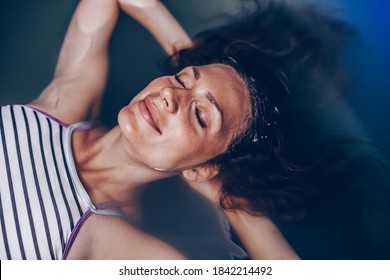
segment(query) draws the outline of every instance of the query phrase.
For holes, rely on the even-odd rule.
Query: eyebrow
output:
[[[206,95],[206,97],[209,101],[216,109],[219,113],[221,117],[222,122],[223,124],[223,112],[221,108],[221,107],[217,101],[215,97],[212,93],[208,91]],[[200,73],[197,67],[192,67],[193,75],[195,79],[195,80],[199,80],[201,76],[200,77]]]
[[[195,79],[195,80],[199,80],[200,76],[200,75],[199,71],[197,67],[192,67],[193,75]]]
[[[217,110],[221,116],[222,124],[223,122],[223,112],[221,108],[213,94],[211,92],[207,92],[206,97],[210,102]]]

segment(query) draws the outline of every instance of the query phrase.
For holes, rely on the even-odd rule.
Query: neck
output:
[[[144,185],[150,182],[175,175],[175,173],[155,170],[136,160],[126,151],[122,143],[123,139],[119,127],[116,127],[111,130],[107,131],[102,128],[98,128],[85,132],[75,132],[73,140],[73,148],[79,176],[92,200],[96,203],[108,201],[129,200],[138,200]]]

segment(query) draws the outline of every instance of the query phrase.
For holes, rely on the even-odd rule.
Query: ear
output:
[[[217,165],[213,164],[206,164],[195,168],[189,169],[182,171],[182,174],[185,179],[186,180],[192,182],[204,182],[210,180],[219,174],[219,168]]]

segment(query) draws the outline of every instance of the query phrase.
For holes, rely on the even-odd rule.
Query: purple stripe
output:
[[[21,152],[20,142],[17,124],[16,115],[15,117],[14,107],[10,107],[14,136],[16,147],[16,152],[19,169],[23,192],[26,204],[27,215],[29,222],[30,227],[30,231],[34,244],[35,253],[37,258],[41,259],[40,251],[38,245],[37,236],[35,226],[34,218],[32,214],[30,199],[28,193],[27,181],[25,175]],[[23,257],[26,258],[26,256]]]
[[[72,177],[70,173],[68,160],[67,159],[65,153],[63,140],[65,131],[64,131],[63,127],[60,126],[60,144],[62,159],[65,169],[67,177],[68,183],[70,187],[74,200],[76,203],[79,213],[80,217],[83,213],[83,211],[81,207],[75,187],[73,183]]]
[[[24,107],[34,111],[45,116],[58,124],[67,127],[69,127],[69,124],[63,122],[52,116],[41,110],[31,106],[32,105],[15,105],[17,106]]]
[[[64,250],[62,258],[64,260],[66,259],[71,248],[81,228],[85,222],[93,213],[90,208],[89,210],[85,213],[83,215],[79,221],[77,223],[75,227],[72,231]]]
[[[62,243],[64,239],[63,234],[63,233],[60,221],[60,217],[58,205],[53,190],[53,185],[50,178],[45,151],[44,142],[44,138],[43,140],[44,134],[42,128],[41,122],[37,112],[33,111],[38,130],[39,144],[41,156],[42,157],[43,169],[47,184],[47,189],[48,189],[51,200],[49,201],[51,201],[56,219],[59,232],[59,237]],[[55,159],[53,159],[55,164],[56,163]],[[54,251],[53,253],[53,258],[54,256]]]
[[[65,127],[69,127],[70,125],[70,124],[63,122],[43,111],[32,106],[28,104],[29,105],[14,105],[17,106],[24,107],[43,115],[60,125]],[[91,121],[82,125],[75,129],[75,131],[83,131],[88,130],[98,125],[98,121],[91,120]]]
[[[98,121],[90,120],[92,121],[89,121],[81,125],[74,129],[76,130],[73,131],[84,131],[89,130],[99,125]]]
[[[66,259],[73,244],[82,227],[86,221],[93,213],[91,209],[88,209],[88,211],[84,213],[72,231],[70,236],[66,244],[63,254],[62,259],[64,260]],[[131,201],[112,201],[114,202],[110,202],[102,203],[95,206],[99,210],[107,209],[112,208],[116,208],[125,207],[130,205]]]
[[[61,195],[62,196],[57,195],[52,197],[53,203],[56,208],[58,208],[57,204],[56,197],[60,200],[61,196],[62,197],[62,201],[64,202],[67,212],[71,229],[74,226],[73,219],[70,208],[69,203],[64,192],[64,188],[62,182],[58,166],[57,159],[55,154],[54,139],[54,135],[52,125],[52,124],[47,117],[46,119],[47,123],[47,127],[49,128],[49,134],[51,155],[52,157],[57,177],[58,184],[60,191]],[[61,245],[63,245],[66,241],[64,237],[64,233],[63,225],[60,218],[59,217],[57,222],[60,235]],[[48,182],[50,182],[50,177],[48,173],[47,172],[47,167],[45,170]],[[65,211],[61,210],[61,214]]]
[[[52,241],[50,236],[50,232],[48,222],[47,216],[44,204],[42,195],[41,188],[37,175],[38,174],[34,158],[33,151],[33,147],[30,130],[28,119],[25,110],[22,106],[22,110],[24,119],[26,125],[26,129],[28,141],[29,152],[30,156],[30,160],[33,172],[35,186],[36,188],[39,204],[44,224],[46,237],[48,242],[48,245],[50,253],[52,259],[54,259],[54,253],[52,245]]]
[[[17,216],[17,211],[14,200],[13,183],[11,175],[9,160],[8,153],[7,143],[5,137],[5,129],[3,125],[3,109],[4,108],[0,107],[0,132],[1,138],[3,145],[3,150],[4,160],[6,168],[6,172],[8,181],[8,184],[10,188],[10,194],[12,199],[11,201],[13,209],[13,211]],[[0,219],[1,223],[3,239],[5,246],[6,253],[7,257],[7,259],[12,259],[8,240],[6,227],[3,215],[3,206],[1,205]],[[16,215],[14,218],[15,222],[15,224],[19,229],[19,221]],[[23,255],[23,247],[21,247],[21,251]],[[1,201],[1,195],[0,197],[0,203]],[[18,238],[19,240],[19,235]]]

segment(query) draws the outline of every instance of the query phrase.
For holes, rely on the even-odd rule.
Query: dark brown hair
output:
[[[342,44],[356,36],[355,30],[348,24],[311,5],[290,6],[280,1],[276,2],[270,1],[266,6],[257,1],[250,1],[254,6],[229,24],[200,33],[194,40],[194,45],[175,54],[167,65],[168,73],[176,72],[187,66],[215,63],[224,63],[233,66],[247,83],[248,89],[252,97],[252,120],[247,131],[233,142],[229,150],[211,161],[220,166],[220,178],[223,182],[221,205],[227,209],[242,208],[251,212],[286,218],[301,218],[317,197],[324,196],[326,191],[335,190],[356,175],[356,161],[345,151],[345,146],[353,141],[329,137],[319,130],[314,112],[317,108],[346,91],[346,81],[339,53]]]

